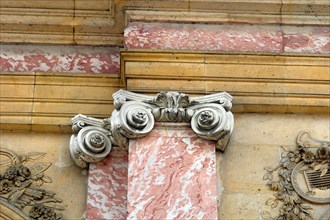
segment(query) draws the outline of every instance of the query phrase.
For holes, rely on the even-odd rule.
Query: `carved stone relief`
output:
[[[102,160],[109,154],[112,145],[116,145],[124,148],[128,148],[128,139],[133,138],[137,138],[145,136],[153,129],[155,122],[189,122],[193,131],[199,136],[206,139],[216,141],[216,148],[222,151],[226,148],[233,130],[234,122],[233,114],[230,111],[232,104],[232,97],[226,92],[219,93],[197,97],[190,97],[187,94],[175,92],[161,92],[154,96],[143,95],[123,90],[120,90],[113,94],[115,110],[112,113],[111,117],[102,120],[89,117],[79,114],[72,119],[73,125],[73,134],[71,138],[70,149],[71,156],[79,167],[86,168],[90,162],[96,162]]]
[[[64,210],[64,206],[60,204],[62,201],[55,197],[55,193],[46,190],[41,187],[44,183],[51,183],[52,179],[43,173],[50,167],[51,163],[34,162],[43,157],[46,153],[35,153],[33,152],[26,155],[19,155],[7,149],[1,149],[0,152],[1,161],[0,166],[0,206],[1,210],[0,214],[0,218],[7,219],[47,219],[54,220],[61,219],[61,214],[57,213],[57,211]]]
[[[266,204],[271,206],[273,208],[280,208],[279,216],[272,218],[269,212],[264,213],[266,219],[314,219],[311,211],[313,208],[313,204],[325,205],[329,206],[330,202],[330,142],[316,140],[311,137],[309,132],[303,131],[297,136],[297,145],[295,150],[287,150],[283,148],[284,151],[281,156],[280,164],[274,168],[267,167],[264,169],[268,172],[264,175],[264,180],[268,180],[268,184],[271,190],[275,191],[274,198],[269,199]]]

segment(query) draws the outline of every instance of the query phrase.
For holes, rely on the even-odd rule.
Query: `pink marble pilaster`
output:
[[[128,219],[217,219],[217,213],[216,160],[214,142],[205,140],[196,136],[189,126],[185,124],[160,124],[149,135],[143,138],[130,140],[129,157],[128,182],[128,199],[127,203]]]
[[[79,46],[69,46],[31,45],[0,45],[0,72],[50,72],[73,73],[85,73],[108,74],[112,74],[119,75],[120,69],[119,60],[120,62],[119,48],[105,47]]]
[[[110,153],[106,159],[99,163],[94,164],[90,164],[89,172],[87,200],[86,219],[89,220],[123,220],[127,218],[127,181],[128,159],[127,151],[116,147],[113,147]]]

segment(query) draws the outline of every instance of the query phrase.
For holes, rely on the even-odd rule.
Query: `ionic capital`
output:
[[[232,98],[228,93],[224,92],[197,97],[190,97],[186,94],[171,91],[167,92],[161,92],[154,96],[143,95],[123,90],[120,90],[113,94],[115,109],[109,118],[102,120],[89,117],[79,114],[72,119],[74,133],[71,138],[70,148],[71,156],[79,167],[86,167],[89,162],[96,162],[102,160],[110,152],[112,144],[120,147],[127,148],[129,139],[143,137],[150,133],[156,122],[189,122],[193,131],[199,136],[205,139],[216,141],[216,148],[222,151],[227,147],[233,129],[234,123],[233,115],[230,111],[232,104]]]

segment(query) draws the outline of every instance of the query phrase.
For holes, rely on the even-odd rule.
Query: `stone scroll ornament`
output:
[[[12,151],[1,148],[0,153],[0,219],[13,219],[17,220],[38,219],[44,219],[55,220],[62,219],[62,215],[58,211],[64,210],[65,206],[61,204],[61,200],[55,197],[55,193],[49,191],[42,188],[42,184],[52,182],[51,178],[45,175],[44,172],[49,168],[51,164],[37,161],[45,155],[45,153],[32,152],[25,155],[18,155]]]
[[[70,153],[72,158],[79,167],[86,168],[88,163],[101,161],[108,155],[113,145],[128,149],[128,139],[143,137],[150,133],[156,122],[189,122],[193,131],[199,136],[208,140],[212,140],[216,141],[216,148],[224,152],[233,130],[234,122],[233,114],[230,111],[232,104],[232,97],[226,92],[219,93],[197,97],[190,97],[187,94],[175,92],[161,92],[154,96],[143,95],[123,90],[120,90],[113,94],[115,110],[112,113],[111,117],[103,120],[89,117],[79,114],[72,119],[73,125],[73,133],[70,144]]]
[[[273,208],[279,208],[279,215],[275,217],[271,217],[270,212],[264,211],[264,219],[274,219],[278,220],[295,219],[308,220],[315,219],[313,216],[313,205],[330,207],[330,142],[316,140],[311,137],[309,132],[303,131],[298,136],[296,142],[296,149],[292,150],[287,150],[283,148],[283,152],[281,156],[280,164],[274,168],[267,167],[264,169],[268,172],[264,176],[264,180],[268,180],[268,185],[274,193],[275,198],[271,198],[265,203]],[[322,215],[320,219],[330,219],[330,212],[327,217]]]

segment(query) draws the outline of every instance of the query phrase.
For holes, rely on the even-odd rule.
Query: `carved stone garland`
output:
[[[330,202],[330,142],[314,140],[308,132],[304,131],[297,136],[297,146],[295,150],[284,150],[281,156],[280,165],[274,168],[267,167],[264,169],[268,172],[264,175],[264,180],[268,180],[268,184],[271,190],[275,191],[274,198],[267,200],[266,204],[274,208],[279,207],[279,216],[271,217],[270,213],[266,211],[263,214],[264,219],[275,219],[279,220],[294,219],[308,220],[313,219],[312,210],[312,204],[326,205],[329,206]],[[326,218],[325,215],[322,219]],[[309,205],[305,203],[311,203]]]
[[[44,171],[50,167],[51,163],[36,162],[31,165],[31,162],[39,159],[45,155],[45,153],[40,153],[32,152],[26,155],[19,155],[7,149],[1,149],[0,152],[1,159],[0,168],[0,219],[41,219],[58,220],[62,218],[62,215],[55,210],[64,210],[65,206],[61,205],[61,200],[55,197],[55,193],[46,190],[41,187],[44,183],[48,183],[52,182],[51,178],[44,175]]]
[[[154,96],[143,95],[123,90],[120,90],[113,94],[115,109],[112,113],[111,117],[102,120],[89,117],[79,114],[72,119],[73,125],[73,133],[70,144],[70,150],[71,156],[79,167],[86,168],[90,162],[95,162],[100,161],[106,157],[111,150],[112,145],[117,145],[124,148],[128,148],[128,139],[133,138],[137,138],[145,136],[153,129],[155,122],[190,122],[192,130],[199,136],[206,139],[216,141],[216,148],[222,151],[226,148],[233,130],[234,122],[233,114],[230,111],[232,104],[232,98],[229,94],[225,92],[199,97],[190,97],[186,94],[175,92],[161,92]]]

